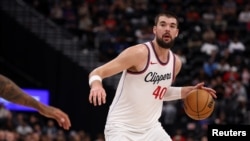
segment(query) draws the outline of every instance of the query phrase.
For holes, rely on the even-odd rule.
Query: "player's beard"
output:
[[[169,48],[173,47],[174,43],[174,41],[172,38],[171,41],[167,42],[164,41],[163,38],[156,37],[156,41],[159,46],[166,49],[171,49]]]

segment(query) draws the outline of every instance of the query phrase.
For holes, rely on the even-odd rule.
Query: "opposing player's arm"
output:
[[[41,104],[37,102],[37,100],[23,92],[15,83],[6,77],[2,75],[0,75],[0,97],[1,97],[11,102],[19,104],[26,106],[32,107],[39,110],[40,108],[41,110]]]
[[[31,107],[35,109],[41,114],[46,117],[55,119],[61,127],[68,130],[70,128],[71,124],[70,120],[67,114],[62,111],[56,107],[48,106],[36,100],[36,99],[29,95],[24,92],[18,85],[8,78],[0,74],[0,97],[1,97],[11,102],[25,106]]]

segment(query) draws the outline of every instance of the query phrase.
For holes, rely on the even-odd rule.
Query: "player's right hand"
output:
[[[65,130],[69,130],[70,126],[71,128],[71,123],[68,115],[64,112],[58,108],[51,106],[43,106],[42,108],[37,111],[42,115],[46,117],[51,118],[56,120],[60,127],[64,128]]]
[[[103,87],[101,86],[96,87],[92,86],[90,91],[89,98],[89,102],[95,106],[99,105],[99,106],[106,103],[106,93]]]

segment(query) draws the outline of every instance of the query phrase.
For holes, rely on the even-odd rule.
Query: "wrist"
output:
[[[92,75],[91,77],[90,75],[89,82],[89,86],[91,86],[91,84],[95,81],[97,81],[102,82],[102,78],[98,75]]]
[[[186,97],[189,93],[191,91],[195,89],[195,87],[193,86],[185,86],[187,87],[183,87],[181,94],[182,92],[182,98],[186,98]]]
[[[182,87],[169,87],[167,93],[164,97],[164,101],[170,101],[180,99],[182,98],[181,91],[182,91]]]

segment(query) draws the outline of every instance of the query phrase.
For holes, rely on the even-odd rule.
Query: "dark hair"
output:
[[[154,21],[154,25],[158,25],[157,24],[159,20],[160,15],[161,16],[165,16],[171,18],[175,18],[177,22],[177,26],[178,28],[179,24],[178,18],[176,14],[170,11],[164,11],[162,12],[161,12],[157,15],[156,16]]]

